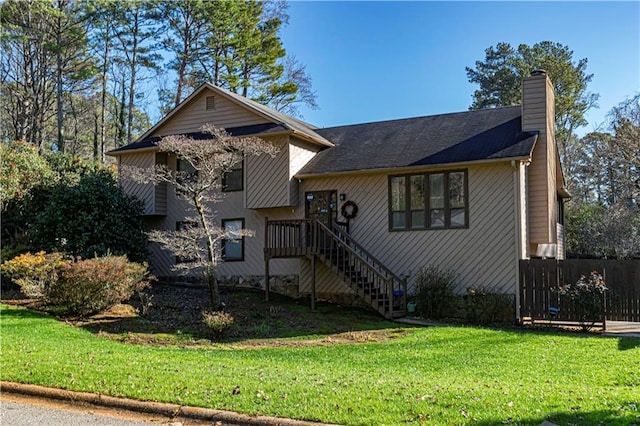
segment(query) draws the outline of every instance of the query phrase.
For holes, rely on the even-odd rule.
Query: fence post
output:
[[[388,305],[388,313],[389,317],[387,318],[392,318],[393,316],[393,311],[394,307],[393,305],[394,299],[393,282],[394,282],[393,278],[387,278],[385,281],[387,289]]]
[[[402,310],[406,312],[407,308],[407,283],[408,279],[407,276],[402,275],[402,278],[403,302],[401,309]]]
[[[269,232],[268,217],[265,217],[265,244],[264,248],[265,254],[265,300],[269,302],[269,285],[270,287],[269,278],[269,264],[270,254],[268,253],[269,247]]]
[[[311,273],[312,277],[311,288],[311,310],[315,312],[316,290],[316,255],[312,253],[311,260],[311,268],[312,272]]]
[[[606,332],[606,328],[607,310],[607,291],[603,292],[603,319],[602,317],[603,325],[603,332]],[[605,280],[605,284],[606,286],[606,282]]]

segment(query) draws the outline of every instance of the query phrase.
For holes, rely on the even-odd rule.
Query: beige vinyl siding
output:
[[[160,215],[165,215],[167,211],[167,199],[168,185],[165,181],[164,183],[155,183],[154,196],[155,214]],[[167,166],[168,153],[155,153],[155,164]]]
[[[248,158],[245,163],[245,191],[231,192],[224,193],[224,200],[214,206],[218,225],[222,219],[235,218],[245,218],[245,228],[255,231],[255,236],[245,238],[244,243],[245,254],[244,261],[221,263],[217,271],[221,276],[244,275],[264,275],[264,222],[267,217],[272,220],[304,217],[304,206],[297,208],[298,184],[293,175],[315,154],[313,146],[301,141],[290,142],[287,136],[266,139],[280,147],[278,154],[274,159],[266,155]],[[188,206],[176,197],[173,189],[169,189],[167,203],[169,207],[165,219],[148,220],[149,226],[171,230],[175,229],[176,222],[184,220],[187,215],[184,209]],[[172,254],[160,249],[157,245],[151,245],[153,273],[160,276],[171,276],[174,258]],[[270,263],[270,275],[300,274],[300,259],[272,259]],[[169,156],[169,167],[175,168],[175,156]]]
[[[300,200],[298,196],[299,192],[299,182],[293,177],[318,153],[318,147],[291,136],[289,146],[289,172],[291,205],[295,205],[299,204]]]
[[[156,193],[156,189],[153,183],[148,183],[144,184],[138,183],[128,178],[123,178],[121,172],[119,181],[121,187],[126,194],[135,196],[143,202],[144,206],[144,214],[149,215],[156,214],[156,207],[155,203]],[[147,153],[129,154],[123,155],[119,157],[119,166],[121,170],[128,167],[134,167],[143,169],[147,169],[155,167],[156,152],[145,152]]]
[[[290,207],[256,210],[247,209],[243,208],[242,193],[228,193],[224,201],[216,206],[218,213],[218,224],[224,218],[245,218],[245,228],[255,232],[255,236],[244,238],[245,254],[244,261],[222,263],[218,269],[218,273],[225,276],[236,275],[264,275],[265,261],[264,263],[265,217],[273,220],[286,219],[296,214],[296,210]],[[300,259],[275,259],[270,261],[270,275],[299,274]]]
[[[264,155],[248,157],[245,161],[246,173],[246,207],[252,209],[282,207],[291,205],[289,168],[289,149],[288,136],[267,139],[276,146],[279,150],[275,157]]]
[[[297,215],[296,209],[291,207],[276,209],[268,209],[257,211],[244,208],[244,191],[223,193],[224,198],[222,202],[214,204],[211,209],[215,212],[216,225],[221,226],[221,219],[240,218],[245,218],[245,228],[256,231],[256,235],[252,237],[246,237],[244,241],[245,249],[245,261],[221,263],[217,271],[218,275],[264,275],[264,226],[265,216],[274,219],[282,219]],[[160,218],[148,218],[146,223],[149,228],[171,230],[175,230],[176,223],[184,220],[189,217],[193,218],[195,213],[187,211],[188,204],[176,197],[174,188],[170,188],[167,192],[167,216]],[[173,254],[152,243],[150,247],[150,264],[153,274],[157,276],[173,276],[172,268],[176,259]],[[277,259],[270,262],[271,275],[278,275],[295,274],[299,273],[299,259]],[[175,169],[176,165],[176,156],[169,156],[168,163],[169,167]]]
[[[294,176],[316,153],[318,148],[307,143],[287,136],[265,139],[277,146],[279,150],[275,158],[264,155],[256,157],[250,157],[245,161],[246,167],[246,207],[252,209],[258,209],[293,206],[298,205],[298,183]]]
[[[528,183],[527,182],[527,171],[528,167],[523,163],[518,163],[517,169],[518,177],[518,195],[520,206],[519,217],[520,225],[519,223],[520,242],[521,246],[518,254],[519,259],[526,259],[530,257],[529,250],[529,233],[527,209],[528,209],[527,190]]]
[[[556,221],[556,166],[557,156],[554,131],[554,101],[553,88],[549,79],[544,75],[527,78],[523,83],[523,108],[522,125],[523,131],[539,131],[539,137],[533,152],[531,164],[528,171],[529,193],[528,217],[530,240],[532,244],[532,250],[535,250],[535,245],[545,243],[556,243],[555,225]]]
[[[229,128],[250,125],[268,123],[267,119],[255,114],[222,96],[206,88],[184,108],[148,137],[194,132],[198,132],[204,124],[210,123],[218,127]],[[206,98],[209,96],[214,96],[215,108],[211,110],[206,110]]]
[[[557,230],[556,229],[557,237],[557,245],[558,243],[557,252],[557,258],[561,260],[565,260],[565,230],[564,225],[563,225],[559,223],[556,224]]]
[[[497,292],[515,293],[517,270],[514,260],[516,245],[514,240],[516,217],[513,193],[515,175],[509,162],[496,166],[475,166],[468,168],[469,202],[469,229],[388,232],[388,174],[381,174],[305,179],[301,185],[300,192],[316,190],[336,190],[359,205],[359,214],[351,223],[352,236],[397,274],[411,274],[410,286],[412,286],[419,267],[430,265],[453,269],[458,277],[455,290],[462,293],[469,287],[483,287]],[[215,206],[217,221],[227,218],[244,218],[246,228],[256,231],[255,237],[245,239],[245,260],[241,262],[229,262],[220,264],[217,271],[220,276],[264,274],[264,223],[266,216],[270,219],[304,218],[304,207],[291,207],[256,210],[243,208],[243,193],[227,193],[224,201]],[[300,291],[306,294],[311,292],[311,265],[308,259],[274,259],[269,262],[271,275],[300,274]],[[330,293],[351,293],[350,289],[334,275],[332,270],[317,262],[316,291],[319,296]],[[168,216],[164,219],[155,219],[150,225],[167,229],[175,229],[175,224],[186,216],[174,194],[170,189]],[[174,256],[152,246],[153,273],[161,276],[170,275]],[[176,160],[170,158],[170,164]]]
[[[345,282],[337,278],[335,273],[332,270],[319,260],[316,260],[316,295],[319,300],[331,300],[330,294],[351,294],[355,293]],[[312,294],[312,268],[311,261],[307,259],[302,259],[300,263],[299,290],[300,294]]]
[[[546,243],[550,242],[549,216],[548,213],[550,207],[549,203],[548,194],[546,161],[545,154],[546,146],[539,144],[534,149],[531,164],[529,168],[528,180],[529,200],[528,210],[530,241],[535,244]]]
[[[514,260],[517,250],[514,236],[516,232],[516,219],[514,189],[514,173],[510,162],[491,166],[474,166],[468,168],[469,206],[469,229],[427,230],[395,232],[388,232],[388,174],[383,174],[304,179],[301,191],[324,190],[337,190],[359,206],[358,216],[351,221],[351,234],[358,242],[398,275],[404,274],[411,275],[409,283],[411,289],[419,267],[431,265],[453,269],[457,275],[456,291],[463,293],[469,287],[483,287],[496,292],[515,293],[517,280],[517,265]],[[320,269],[317,279],[317,292],[321,293],[341,285],[328,270]],[[301,277],[301,292],[310,290],[310,276],[304,273]],[[302,270],[307,271],[306,265]]]

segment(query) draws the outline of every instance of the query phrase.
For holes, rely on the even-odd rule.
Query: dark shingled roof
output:
[[[319,129],[316,132],[336,145],[319,153],[296,175],[300,176],[339,173],[344,172],[472,162],[477,161],[528,157],[531,153],[537,137],[537,133],[521,131],[521,107],[505,107],[498,108],[380,122]]]
[[[232,136],[243,136],[259,134],[266,134],[288,130],[281,125],[274,123],[266,123],[264,124],[251,125],[224,129]],[[162,137],[160,136],[154,136],[127,145],[108,152],[108,154],[116,154],[139,149],[155,147]],[[203,140],[212,138],[210,134],[201,132],[184,133],[184,135],[195,140]]]

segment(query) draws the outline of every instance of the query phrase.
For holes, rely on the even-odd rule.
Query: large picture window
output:
[[[222,178],[222,189],[224,192],[239,191],[243,191],[243,161],[240,161],[234,165],[231,170],[224,174]]]
[[[240,261],[244,260],[244,237],[242,237],[240,232],[244,227],[244,219],[222,219],[222,227],[229,238],[222,240],[222,256],[225,261]]]
[[[463,228],[468,226],[467,170],[442,172],[395,176],[389,177],[389,211],[390,230],[448,229],[453,228]]]

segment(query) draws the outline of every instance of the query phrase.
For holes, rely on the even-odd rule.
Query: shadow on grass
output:
[[[27,308],[24,309],[12,307],[2,307],[2,317],[6,319],[10,318],[31,319],[38,319],[47,317],[51,317],[47,313]]]
[[[640,348],[640,338],[626,337],[621,337],[619,338],[618,339],[618,349],[621,350],[629,350],[633,349]],[[640,423],[640,419],[639,422],[637,423]]]
[[[604,337],[601,333],[592,331],[586,332],[580,330],[570,329],[559,327],[543,327],[519,326],[520,329],[526,332],[541,334],[563,336],[571,336],[587,338],[593,338],[597,339],[604,338],[614,338],[618,339],[618,350],[628,350],[640,348],[640,337],[620,336],[608,335]]]
[[[638,402],[629,402],[624,404],[617,409],[589,411],[581,411],[579,406],[572,408],[572,412],[559,412],[548,414],[543,417],[537,416],[531,416],[527,418],[520,418],[516,420],[510,419],[493,419],[473,422],[474,425],[489,426],[504,424],[533,425],[537,426],[542,424],[546,421],[556,425],[635,425],[640,424],[640,414]]]

